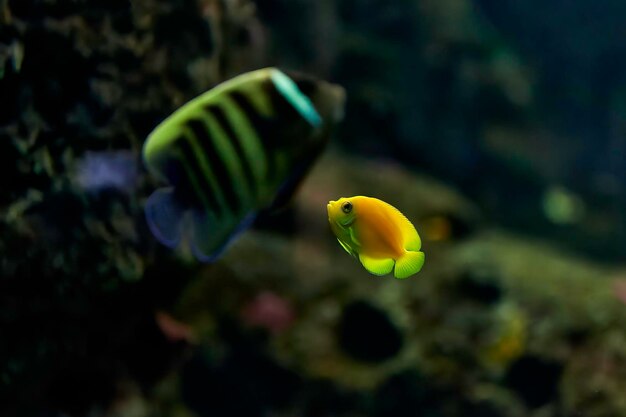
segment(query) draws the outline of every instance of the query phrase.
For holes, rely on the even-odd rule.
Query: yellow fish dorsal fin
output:
[[[403,240],[403,248],[409,251],[419,251],[421,248],[421,240],[414,226],[403,213],[393,206],[381,200],[378,200],[388,209],[388,213],[396,222],[400,228]]]
[[[380,259],[376,258],[372,258],[362,254],[359,254],[359,259],[362,264],[367,271],[375,275],[380,275],[378,276],[389,274],[393,270],[395,262],[394,260],[390,258]]]

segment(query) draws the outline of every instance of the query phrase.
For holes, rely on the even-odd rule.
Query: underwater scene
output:
[[[626,1],[611,0],[0,0],[0,417],[626,417]]]

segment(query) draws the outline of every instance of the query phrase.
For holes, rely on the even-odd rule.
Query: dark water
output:
[[[466,0],[315,0],[282,1],[176,0],[0,0],[0,416],[463,416],[623,416],[626,373],[626,244],[626,53],[625,6],[616,0],[563,2]],[[290,207],[261,217],[215,264],[199,264],[185,249],[174,251],[159,244],[148,230],[143,210],[148,195],[161,184],[141,164],[141,147],[154,127],[183,103],[235,74],[272,65],[310,73],[343,86],[347,93],[346,117]],[[326,201],[352,195],[372,195],[394,204],[417,226],[426,256],[424,270],[406,281],[372,276],[341,249],[327,227]]]

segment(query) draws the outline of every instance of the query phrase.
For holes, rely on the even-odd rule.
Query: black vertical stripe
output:
[[[234,180],[230,175],[220,153],[216,147],[212,138],[209,134],[208,127],[202,120],[192,119],[186,123],[202,148],[204,153],[215,176],[221,190],[231,211],[238,213],[241,208],[241,202],[234,190],[235,184]]]
[[[289,156],[290,162],[294,163],[290,169],[288,181],[293,182],[293,190],[297,184],[294,179],[294,175],[293,169],[297,167],[296,171],[302,169],[301,174],[295,174],[301,178],[306,171],[307,160],[320,154],[317,149],[311,147],[318,141],[323,146],[323,142],[317,140],[312,136],[316,129],[304,116],[300,110],[292,104],[286,96],[286,92],[279,89],[275,82],[264,84],[265,89],[272,102],[272,107],[276,114],[275,119],[277,125],[280,125],[280,130],[277,131],[275,140],[278,144]],[[291,79],[296,83],[299,92],[310,99],[315,92],[317,85],[312,79],[296,81],[296,77]],[[281,177],[280,181],[285,180]]]
[[[216,105],[209,105],[204,108],[208,113],[214,117],[220,127],[224,132],[233,146],[237,155],[239,162],[244,174],[246,181],[253,196],[257,196],[258,189],[250,163],[243,149],[243,146],[231,123],[226,116],[224,109]]]
[[[237,91],[230,93],[231,97],[250,122],[253,128],[257,133],[263,144],[267,148],[272,148],[277,144],[275,140],[275,121],[271,118],[262,116],[257,110],[245,94]]]
[[[193,149],[188,141],[184,136],[175,141],[177,142],[185,160],[184,162],[195,175],[201,189],[202,190],[194,190],[195,193],[202,193],[202,196],[195,196],[200,202],[202,197],[205,197],[209,205],[209,209],[218,214],[222,212],[219,203],[216,198],[210,182],[201,167]],[[192,179],[189,177],[189,187],[192,187]]]
[[[262,146],[266,149],[268,158],[268,166],[267,179],[271,180],[275,179],[277,166],[276,159],[276,149],[278,146],[278,131],[275,121],[270,118],[264,117],[257,111],[246,95],[238,91],[234,91],[230,95],[233,100],[249,121],[259,138]]]

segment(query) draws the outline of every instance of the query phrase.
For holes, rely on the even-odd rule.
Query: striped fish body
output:
[[[187,103],[160,124],[149,136],[144,146],[144,161],[149,171],[169,184],[168,188],[158,190],[147,200],[146,211],[148,224],[158,240],[170,247],[176,247],[182,239],[188,239],[195,254],[200,260],[211,261],[217,258],[234,238],[249,226],[258,212],[286,200],[325,146],[332,129],[342,116],[344,93],[340,87],[301,76],[289,76],[275,68],[267,68],[241,75],[216,87]]]

